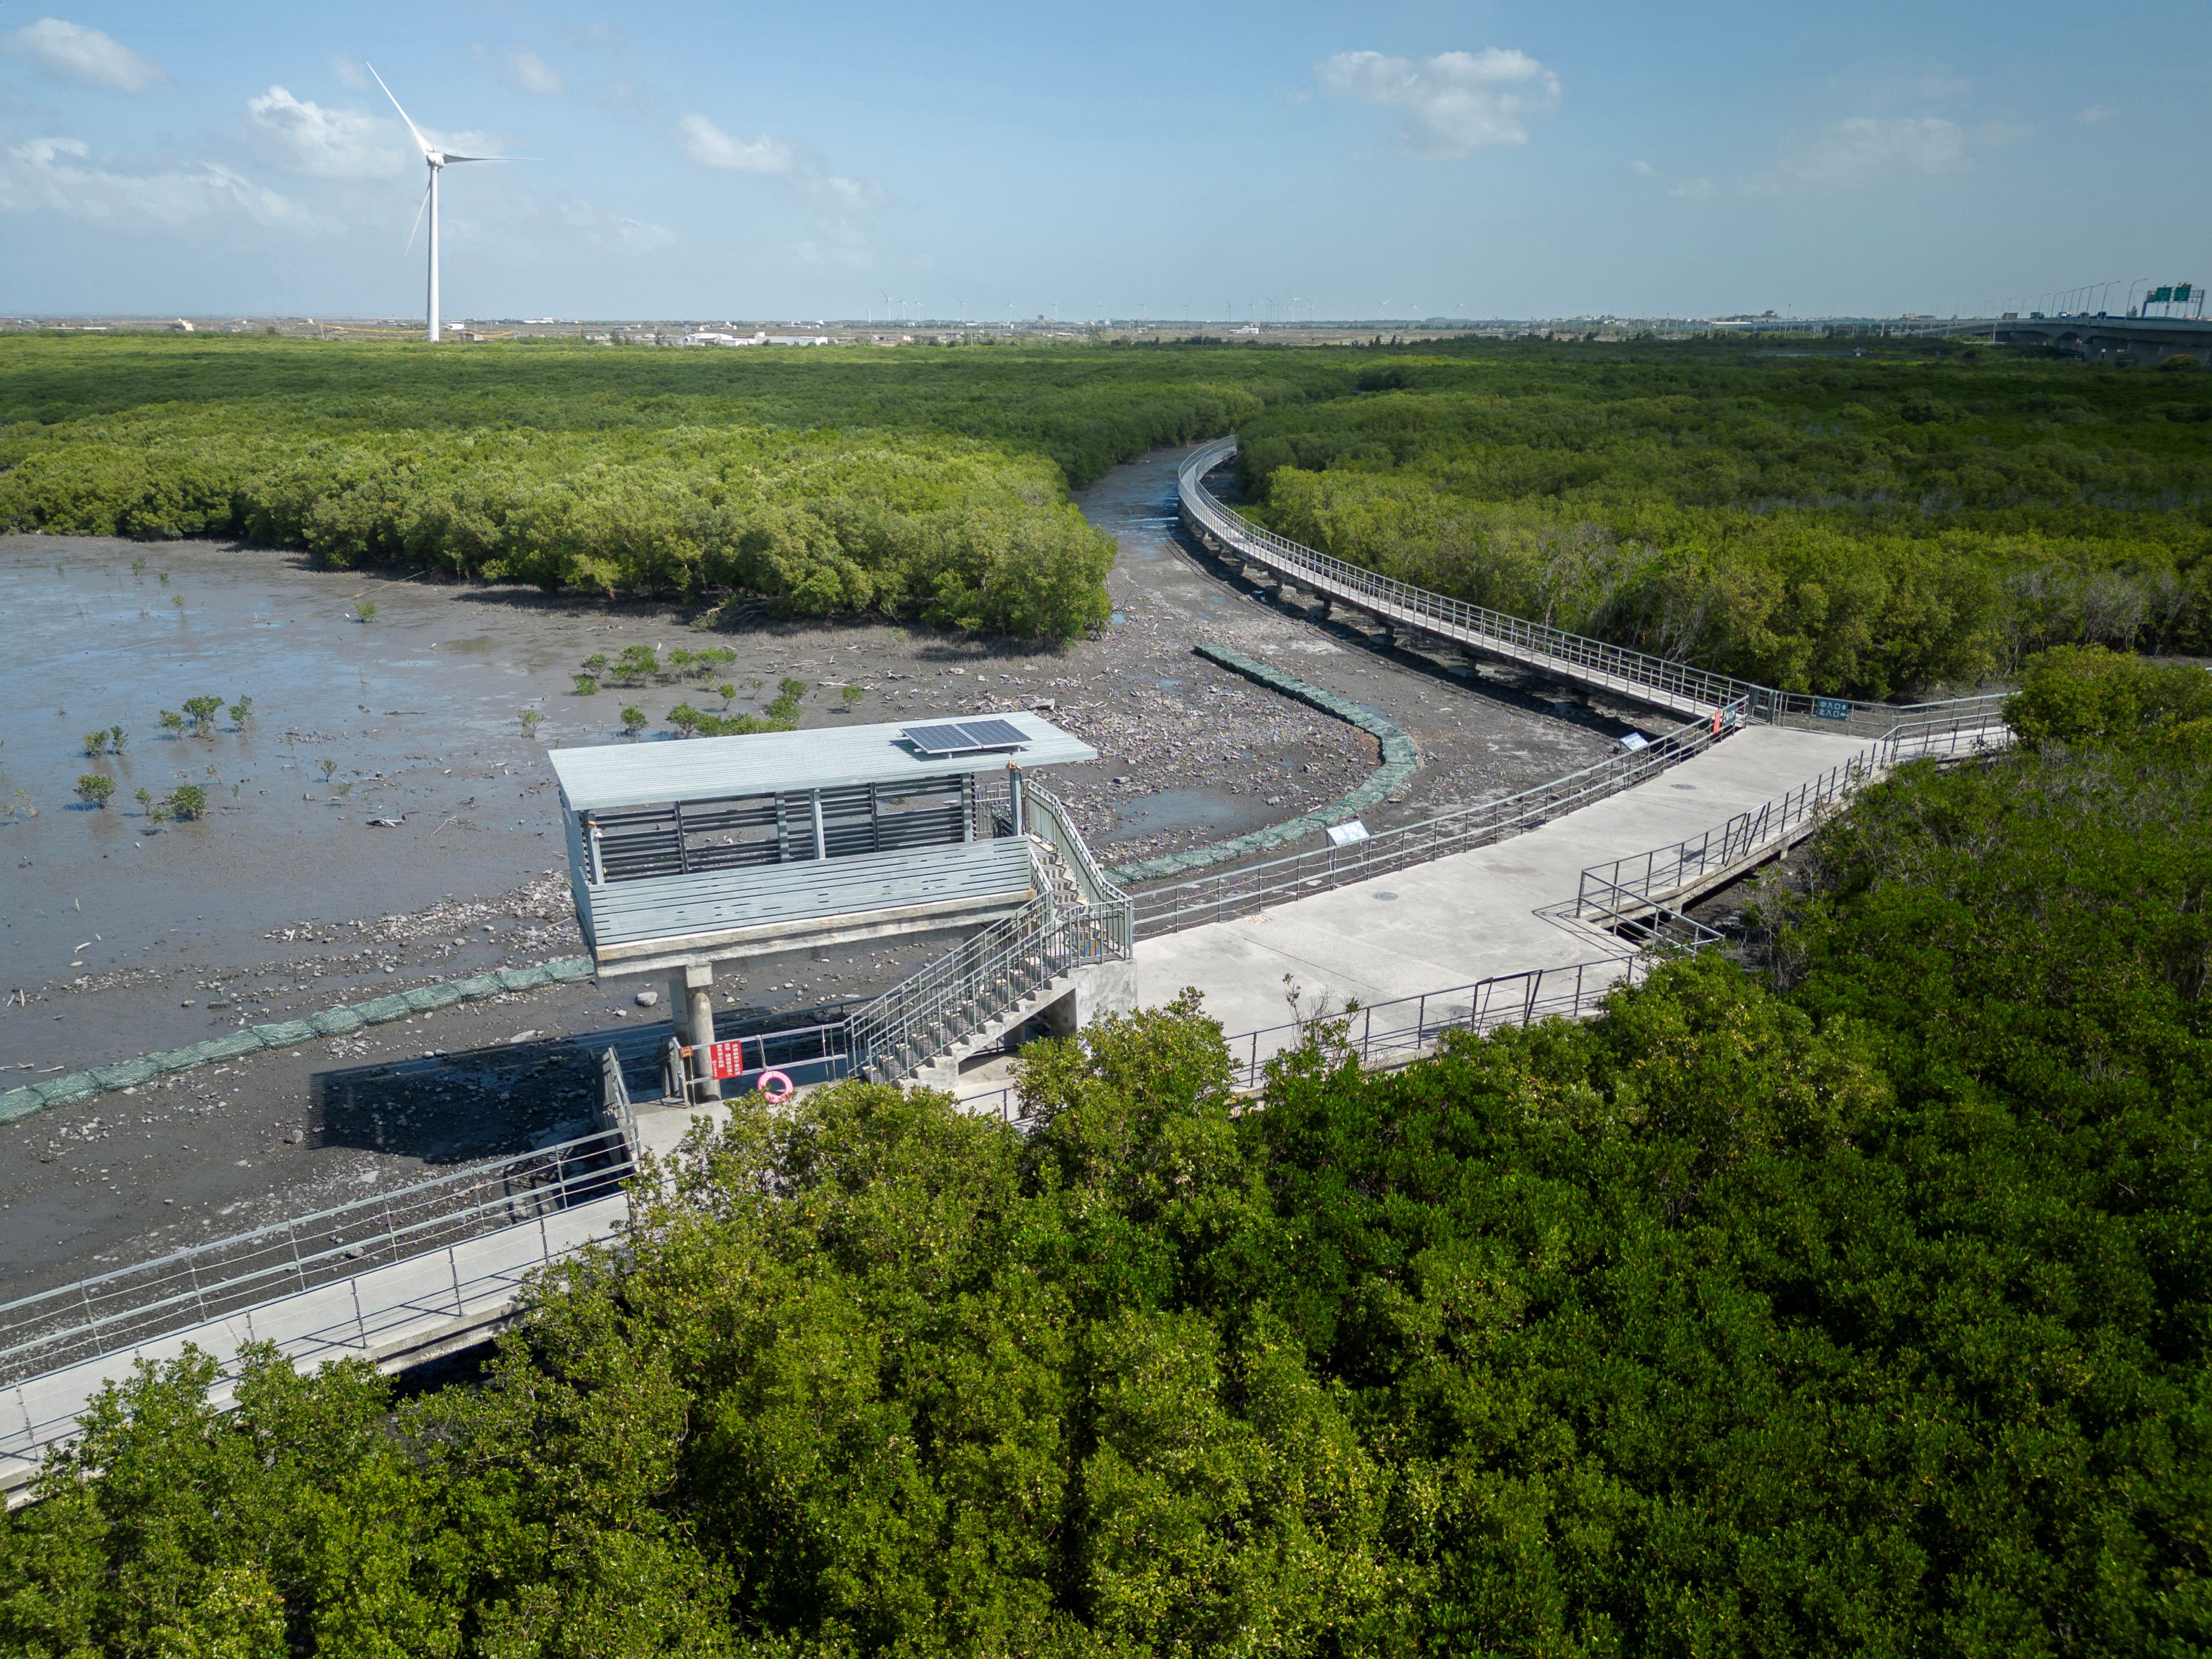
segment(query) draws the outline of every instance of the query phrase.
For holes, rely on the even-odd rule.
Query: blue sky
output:
[[[434,139],[538,159],[446,174],[444,288],[447,316],[836,318],[917,307],[923,316],[1346,316],[1941,313],[2026,305],[2059,284],[2212,277],[2197,149],[2212,76],[2212,20],[2203,0],[2149,0],[2124,12],[2073,5],[1483,4],[778,5],[453,3],[164,5],[0,0],[0,311],[404,315],[421,309],[422,243],[403,252],[422,176],[407,134],[361,65],[372,62]]]

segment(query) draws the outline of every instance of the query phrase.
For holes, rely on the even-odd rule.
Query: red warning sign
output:
[[[745,1069],[742,1055],[742,1040],[715,1041],[710,1047],[710,1059],[713,1075],[718,1079],[730,1079],[741,1075]]]

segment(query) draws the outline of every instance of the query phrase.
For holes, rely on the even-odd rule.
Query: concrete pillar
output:
[[[1025,795],[1023,775],[1019,766],[1009,764],[1010,812],[1013,834],[1018,836],[1026,834],[1025,814]]]
[[[722,1097],[720,1080],[714,1076],[710,1050],[715,1041],[712,995],[714,975],[711,965],[687,966],[681,978],[687,995],[689,1042],[693,1051],[693,1076],[698,1080],[695,1096],[701,1101],[720,1101]]]

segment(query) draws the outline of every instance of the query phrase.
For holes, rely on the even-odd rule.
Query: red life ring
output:
[[[795,1093],[795,1084],[783,1072],[772,1070],[763,1073],[757,1080],[755,1087],[773,1104],[782,1104]]]

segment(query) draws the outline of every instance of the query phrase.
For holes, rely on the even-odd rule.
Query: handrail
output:
[[[1863,750],[1780,796],[1734,816],[1724,823],[1667,846],[1583,869],[1577,886],[1577,918],[1599,920],[1602,926],[1655,926],[1668,921],[1699,927],[1663,902],[1801,839],[1862,789],[1906,760],[1981,755],[2006,745],[2011,735],[1998,710],[1986,708],[1954,719],[1902,722]]]
[[[631,1146],[619,1131],[604,1131],[521,1156],[488,1160],[378,1195],[179,1250],[0,1305],[0,1385],[14,1382],[287,1295],[344,1279],[385,1263],[436,1251],[483,1233],[614,1194],[630,1167]]]
[[[1143,891],[1135,901],[1136,931],[1140,938],[1211,922],[1481,847],[1541,826],[1558,816],[1631,788],[1711,747],[1741,726],[1741,710],[1732,706],[1708,717],[1686,722],[1636,750],[1620,752],[1545,784],[1383,830],[1348,846],[1315,848]]]
[[[1469,643],[1607,690],[1626,692],[1682,712],[1708,714],[1716,708],[1741,705],[1752,720],[1850,730],[1893,723],[1899,714],[1944,705],[1899,706],[1781,690],[1537,623],[1425,590],[1297,544],[1250,522],[1212,495],[1202,480],[1237,452],[1238,440],[1233,434],[1200,447],[1185,459],[1178,472],[1178,501],[1185,521],[1262,565],[1331,598],[1339,599],[1383,617],[1453,638],[1455,629]]]
[[[1528,969],[1343,1011],[1321,1011],[1305,1018],[1224,1036],[1231,1055],[1231,1087],[1244,1091],[1261,1086],[1269,1060],[1301,1044],[1316,1025],[1342,1024],[1346,1031],[1342,1048],[1368,1064],[1376,1058],[1426,1052],[1449,1030],[1483,1031],[1531,1024],[1547,1018],[1589,1018],[1600,1012],[1612,990],[1650,975],[1656,958],[1641,951],[1550,967]],[[1010,1085],[1001,1090],[967,1097],[959,1103],[963,1110],[1018,1123],[1030,1121],[1014,1111],[1019,1088]]]

